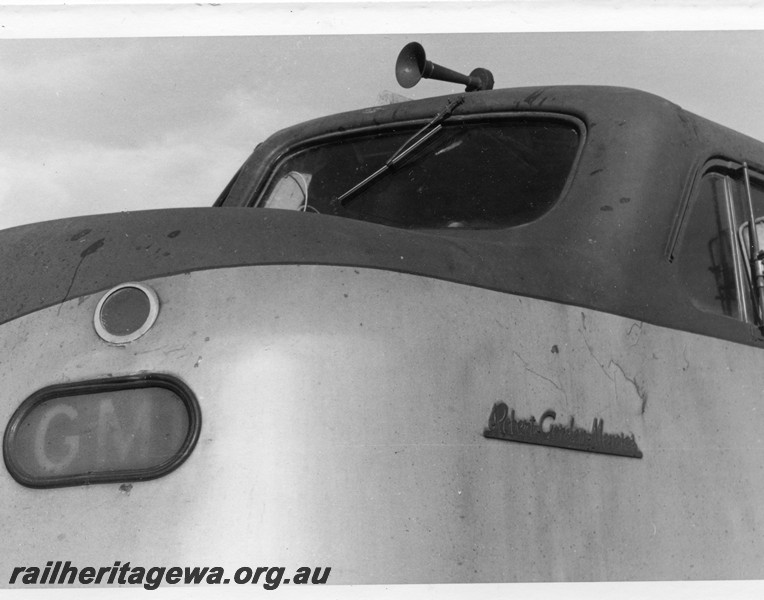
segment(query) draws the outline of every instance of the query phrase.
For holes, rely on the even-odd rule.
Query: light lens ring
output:
[[[106,292],[97,305],[94,317],[94,326],[97,333],[104,341],[115,344],[122,344],[131,342],[141,337],[153,326],[159,313],[159,298],[155,291],[147,285],[141,283],[129,282],[119,285]]]

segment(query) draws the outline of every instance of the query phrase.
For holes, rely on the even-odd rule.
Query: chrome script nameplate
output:
[[[489,438],[584,451],[637,458],[642,458],[642,453],[637,444],[634,435],[604,433],[604,420],[595,418],[590,431],[576,426],[572,416],[568,425],[554,423],[557,414],[552,410],[545,411],[538,421],[532,416],[528,419],[516,419],[514,408],[510,411],[505,402],[494,403],[489,419],[488,426],[482,434]]]

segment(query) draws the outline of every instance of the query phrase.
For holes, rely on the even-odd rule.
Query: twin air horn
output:
[[[436,64],[426,59],[424,48],[418,42],[411,42],[402,49],[396,62],[396,79],[403,88],[410,88],[417,84],[422,78],[428,78],[462,84],[466,86],[465,92],[487,90],[493,89],[494,81],[493,75],[489,70],[482,68],[476,68],[468,76]]]

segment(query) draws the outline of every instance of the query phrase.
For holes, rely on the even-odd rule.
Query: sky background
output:
[[[415,40],[423,44],[431,61],[465,73],[478,66],[492,70],[498,87],[568,84],[616,85],[637,88],[663,96],[689,110],[760,139],[764,139],[764,79],[759,72],[764,61],[764,31],[713,31],[709,32],[625,32],[332,35],[70,39],[0,39],[0,229],[26,223],[83,214],[184,206],[209,206],[258,142],[282,127],[322,115],[375,105],[386,91],[417,98],[464,90],[462,86],[426,80],[408,91],[399,87],[394,78],[394,62],[402,45]]]

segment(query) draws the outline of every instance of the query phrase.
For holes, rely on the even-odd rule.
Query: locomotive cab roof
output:
[[[257,147],[216,205],[223,206],[263,206],[279,175],[291,168],[290,157],[306,157],[316,148],[338,148],[357,138],[395,136],[405,140],[457,98],[460,102],[443,125],[456,129],[483,128],[471,147],[466,139],[449,143],[465,147],[461,157],[439,171],[434,163],[422,168],[438,173],[425,180],[417,180],[418,159],[388,180],[410,181],[397,189],[393,183],[371,184],[379,187],[372,211],[347,210],[335,201],[348,186],[363,179],[352,157],[336,161],[349,175],[334,191],[334,203],[313,211],[394,226],[374,229],[372,235],[404,250],[411,243],[462,249],[471,259],[467,283],[603,309],[701,333],[734,337],[749,342],[761,336],[740,319],[721,318],[696,310],[674,263],[683,221],[702,177],[711,170],[726,169],[736,172],[744,162],[751,166],[755,182],[764,164],[763,143],[691,113],[657,95],[626,88],[595,86],[559,86],[479,91],[375,107],[320,118],[279,131]],[[514,215],[500,215],[494,223],[478,219],[475,225],[435,219],[434,225],[409,206],[422,206],[425,214],[434,197],[451,188],[462,204],[484,203],[485,193],[496,194],[499,202],[512,203],[521,191],[506,186],[532,186],[500,171],[527,160],[531,162],[529,179],[562,178],[542,209],[534,208],[513,223]],[[508,147],[506,163],[490,158],[501,150],[487,138],[506,123],[516,122],[536,124],[519,145],[541,143],[543,149],[530,158],[516,147]],[[556,139],[538,133],[554,123],[577,131],[576,151],[560,164],[555,152]],[[405,209],[392,219],[378,208],[396,193]],[[434,277],[452,278],[454,268],[427,268]],[[398,147],[394,143],[377,156],[377,166]],[[448,151],[449,137],[430,156]],[[426,193],[435,178],[442,183],[437,192]],[[321,229],[327,221],[314,221]]]
[[[738,312],[700,310],[676,258],[684,222],[706,172],[723,169],[735,174],[744,162],[750,165],[755,188],[764,159],[764,144],[697,116],[656,95],[620,87],[562,86],[479,91],[369,108],[321,118],[284,129],[257,146],[212,209],[185,209],[99,216],[72,220],[72,235],[85,228],[104,232],[101,253],[109,253],[117,268],[102,269],[92,281],[58,282],[37,281],[39,302],[55,303],[68,294],[91,292],[121,281],[235,264],[275,264],[294,263],[348,265],[394,270],[596,309],[657,324],[751,344],[763,342],[742,292],[737,293]],[[401,145],[451,104],[455,97],[462,101],[442,123],[444,133],[418,155],[372,183],[364,194],[374,198],[368,213],[360,196],[343,208],[335,200],[399,150]],[[256,210],[284,177],[293,179],[292,193],[310,189],[309,174],[300,172],[302,161],[332,164],[342,180],[319,208],[312,206],[314,194],[295,210]],[[41,258],[32,269],[44,269],[45,255],[77,265],[83,257],[57,235],[46,237],[37,225],[28,241],[18,239],[18,251],[6,254],[10,272],[25,271],[17,256],[33,246]],[[138,262],[130,251],[131,234],[161,238],[171,258],[143,257]],[[452,184],[460,186],[454,196],[467,217],[454,220],[428,211],[437,195],[446,193]],[[496,223],[483,213],[518,193],[526,204],[520,214],[506,213]],[[562,149],[554,163],[544,147],[529,160],[522,150],[538,139]],[[501,145],[514,137],[501,128],[519,124],[520,139]],[[192,231],[192,235],[167,239],[167,231]],[[21,295],[29,295],[29,278],[17,283]],[[515,182],[511,170],[522,164],[525,173]],[[533,204],[537,190],[546,194],[542,207]],[[532,187],[554,177],[551,189]],[[437,169],[437,161],[448,158],[447,168]],[[515,185],[512,194],[501,194],[507,185]],[[481,220],[469,210],[479,205]],[[26,237],[19,227],[11,237]],[[481,150],[489,137],[491,152]],[[561,143],[555,131],[567,131]],[[737,278],[745,278],[736,262]],[[703,264],[702,273],[716,267]],[[434,185],[438,194],[426,193]]]

